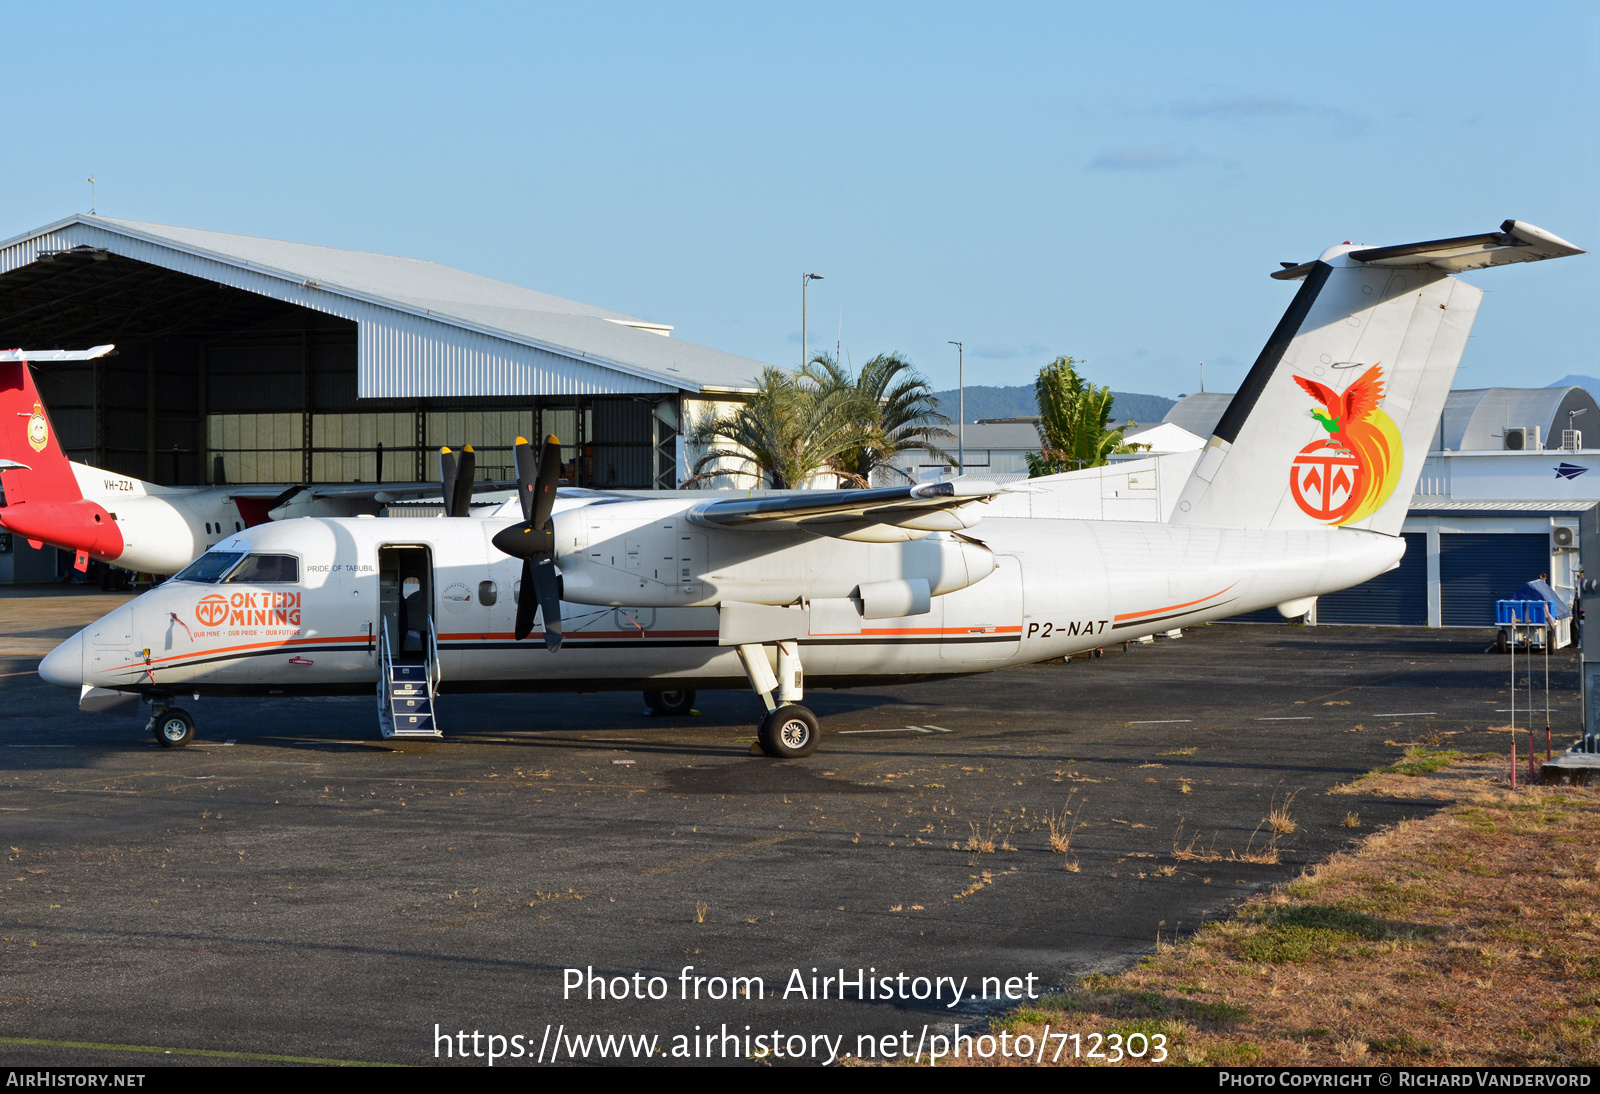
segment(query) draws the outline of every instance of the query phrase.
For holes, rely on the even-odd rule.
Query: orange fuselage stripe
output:
[[[1189,602],[1137,612],[1114,615],[1114,621],[1133,620],[1192,606],[1214,598],[1230,590],[1233,584],[1216,593],[1210,594]]]

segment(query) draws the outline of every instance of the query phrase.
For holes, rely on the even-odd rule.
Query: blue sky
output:
[[[676,336],[770,362],[799,363],[800,274],[825,274],[811,289],[812,348],[843,344],[854,363],[887,349],[907,353],[938,387],[955,383],[955,338],[966,341],[969,383],[1022,384],[1058,352],[1084,359],[1095,382],[1169,396],[1195,390],[1202,359],[1209,390],[1231,390],[1259,349],[1295,288],[1266,277],[1279,260],[1303,260],[1344,239],[1381,244],[1485,231],[1514,216],[1600,251],[1600,4],[1334,3],[1333,4],[763,5],[6,5],[0,15],[13,62],[2,126],[10,159],[0,195],[0,234],[7,237],[87,208],[92,173],[102,214],[420,257],[676,325]],[[1545,384],[1569,373],[1600,374],[1600,257],[1585,257],[1469,275],[1488,291],[1456,386]]]

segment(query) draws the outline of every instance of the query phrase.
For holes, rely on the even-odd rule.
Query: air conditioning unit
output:
[[[1562,435],[1561,449],[1571,451],[1579,451],[1582,447],[1582,431],[1574,429],[1563,429]]]
[[[1512,451],[1537,451],[1542,447],[1540,443],[1540,427],[1508,427],[1504,430],[1504,449]]]
[[[1578,548],[1579,531],[1576,525],[1565,523],[1553,523],[1551,533],[1552,546],[1556,549],[1574,550]]]

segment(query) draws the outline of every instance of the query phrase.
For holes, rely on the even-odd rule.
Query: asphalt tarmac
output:
[[[31,671],[50,645],[122,598],[12,593],[0,599],[0,845],[0,1064],[125,1066],[307,1060],[485,1064],[496,1046],[503,1065],[611,1059],[589,1035],[658,1036],[616,1048],[624,1061],[653,1048],[658,1062],[746,1059],[775,1031],[785,1063],[862,1050],[858,1035],[892,1036],[894,1055],[1087,973],[1115,971],[1373,830],[1428,810],[1427,804],[1325,793],[1397,757],[1407,741],[1504,752],[1508,661],[1482,653],[1491,631],[1217,625],[1090,658],[915,686],[808,694],[826,733],[816,756],[787,763],[749,756],[757,699],[735,692],[701,693],[696,718],[649,717],[638,694],[440,696],[443,743],[382,743],[370,700],[207,700],[191,704],[199,736],[188,750],[159,749],[139,718],[78,714],[75,695],[43,684]],[[1567,650],[1550,658],[1557,749],[1577,731],[1575,658]],[[1276,836],[1277,863],[1260,860],[1273,806],[1286,806],[1296,830]],[[1052,852],[1046,814],[1070,807],[1071,851]],[[608,998],[563,991],[573,973],[593,968]],[[822,980],[872,969],[866,1000]]]

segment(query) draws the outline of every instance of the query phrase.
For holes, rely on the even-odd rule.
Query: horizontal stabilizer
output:
[[[20,349],[0,350],[0,362],[18,362],[23,361],[37,363],[89,360],[99,358],[114,351],[114,345],[108,344],[81,351],[49,350],[32,351]]]
[[[1527,222],[1505,220],[1498,232],[1381,247],[1353,247],[1347,244],[1321,257],[1326,262],[1332,253],[1342,253],[1350,259],[1368,266],[1387,267],[1431,267],[1450,274],[1519,262],[1527,262],[1583,254],[1584,250]],[[1270,275],[1279,280],[1300,280],[1309,274],[1316,263],[1309,262],[1296,265],[1286,264],[1286,268]]]

